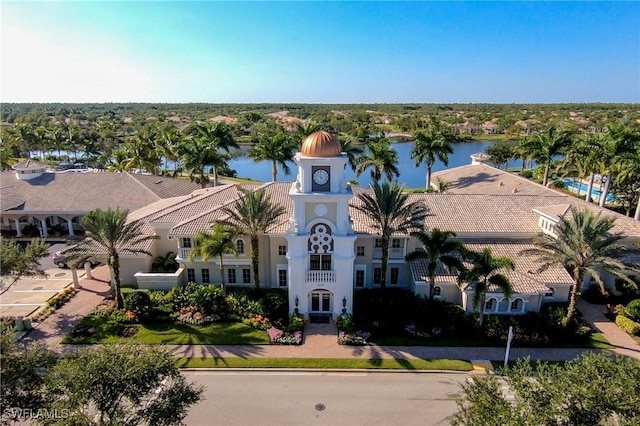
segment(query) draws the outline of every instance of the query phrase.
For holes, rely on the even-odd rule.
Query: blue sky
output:
[[[319,103],[471,103],[640,102],[640,2],[171,2],[1,2],[1,101],[6,102],[212,102],[221,103],[286,102]]]

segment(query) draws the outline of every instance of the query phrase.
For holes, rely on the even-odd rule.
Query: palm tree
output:
[[[218,223],[216,223],[213,227],[211,232],[205,231],[201,231],[196,234],[194,238],[195,242],[195,246],[189,253],[189,260],[192,261],[199,256],[205,262],[216,255],[219,259],[219,268],[222,288],[224,289],[226,285],[224,271],[224,254],[237,254],[237,248],[235,240],[240,231],[235,227],[228,226]]]
[[[605,187],[600,196],[599,205],[604,208],[607,196],[611,187],[612,182],[615,180],[615,175],[616,167],[620,160],[620,157],[626,154],[635,152],[640,141],[640,133],[630,129],[621,124],[607,126],[607,131],[605,134],[605,148],[603,158],[603,174],[607,174],[607,178]]]
[[[548,182],[551,164],[555,156],[563,153],[567,147],[571,146],[572,133],[568,130],[563,130],[559,131],[554,127],[550,127],[544,132],[535,133],[528,143],[529,150],[536,161],[545,165],[545,171],[542,184],[546,186]]]
[[[223,207],[222,211],[229,216],[227,224],[238,227],[241,233],[249,236],[251,244],[251,257],[254,280],[254,285],[257,290],[260,286],[259,271],[259,237],[265,233],[267,228],[281,215],[285,212],[285,208],[280,205],[273,204],[269,195],[262,188],[255,191],[248,191],[240,198],[234,202],[232,206],[227,206]]]
[[[462,261],[463,255],[467,251],[463,243],[459,240],[455,239],[456,233],[452,231],[443,231],[438,228],[434,228],[430,234],[424,230],[411,234],[422,243],[422,250],[418,250],[410,253],[406,256],[406,260],[423,259],[427,260],[427,272],[429,279],[429,299],[432,301],[438,262],[440,262],[451,273],[464,270],[464,265]]]
[[[341,138],[339,139],[341,146],[341,152],[344,152],[347,156],[350,167],[355,172],[361,156],[363,154],[363,150],[358,146],[356,146],[351,138],[347,137],[348,138]]]
[[[424,161],[427,165],[426,184],[425,188],[429,189],[431,185],[431,180],[432,168],[437,158],[446,166],[448,166],[448,155],[453,153],[453,149],[451,144],[454,136],[448,132],[441,130],[440,127],[434,124],[430,124],[425,131],[419,131],[415,133],[415,145],[409,157],[415,160],[418,168]]]
[[[272,172],[273,182],[277,181],[277,165],[281,166],[286,175],[290,174],[290,168],[288,164],[294,158],[294,152],[298,146],[289,135],[283,132],[279,132],[271,137],[267,136],[260,138],[260,141],[246,155],[255,161],[272,161]]]
[[[634,216],[633,216],[635,220],[640,221],[640,197],[638,197],[638,190],[636,189],[640,184],[640,145],[636,154],[630,153],[619,156],[619,162],[616,167],[617,171],[614,183],[618,185],[630,187],[635,190],[635,195],[637,199],[636,204],[636,208]],[[628,211],[626,215],[630,215]]]
[[[309,120],[309,121],[303,123],[295,122],[295,134],[296,138],[303,140],[308,136],[313,133],[322,129],[322,126],[318,123]]]
[[[359,204],[352,205],[355,209],[363,213],[372,220],[374,229],[376,229],[381,238],[382,246],[381,270],[382,274],[380,284],[381,288],[385,288],[387,267],[389,258],[389,246],[392,236],[399,233],[407,234],[418,231],[424,227],[424,220],[428,213],[426,206],[420,202],[413,202],[409,200],[409,195],[403,192],[404,188],[395,182],[385,182],[381,184],[374,182],[371,186],[373,193],[362,193],[358,195]]]
[[[397,151],[392,146],[390,141],[386,138],[380,138],[380,139],[367,145],[365,154],[361,156],[356,169],[356,176],[360,176],[365,170],[371,168],[371,176],[373,181],[379,182],[384,173],[390,182],[394,177],[399,177],[400,172],[397,166],[399,162]]]
[[[208,174],[206,172],[206,167],[216,164],[219,167],[225,164],[228,158],[215,147],[206,140],[202,138],[190,138],[190,142],[185,144],[182,149],[182,156],[184,161],[184,165],[189,174],[190,180],[199,184],[204,189],[210,181]]]
[[[460,275],[460,281],[469,283],[474,289],[473,303],[474,310],[480,308],[479,324],[482,326],[485,312],[486,296],[490,285],[494,285],[498,287],[505,297],[510,298],[513,292],[510,280],[499,271],[506,270],[514,270],[515,266],[514,261],[507,257],[494,257],[491,248],[487,247],[480,252],[467,252],[467,259],[473,262],[471,269],[464,270]]]
[[[122,149],[118,149],[113,151],[112,156],[107,165],[107,170],[111,172],[124,172],[125,170],[128,158],[127,153]]]
[[[128,209],[122,210],[118,208],[114,210],[110,209],[105,210],[97,209],[92,211],[82,219],[82,225],[86,232],[86,238],[77,245],[64,252],[72,256],[82,256],[97,250],[105,251],[108,258],[108,263],[111,273],[112,292],[116,301],[116,309],[120,309],[123,305],[121,290],[119,254],[143,254],[151,255],[147,249],[149,241],[156,239],[155,235],[146,235],[142,228],[144,224],[137,220],[127,222]]]
[[[585,277],[588,273],[598,284],[605,293],[605,285],[601,277],[602,270],[608,272],[633,285],[633,281],[622,272],[628,267],[620,260],[627,250],[626,246],[619,243],[624,237],[622,233],[610,233],[615,223],[615,218],[603,217],[599,214],[595,215],[587,210],[580,210],[573,208],[569,219],[562,218],[556,228],[557,239],[545,234],[537,236],[534,240],[535,248],[524,250],[519,254],[536,257],[541,264],[538,270],[540,272],[557,265],[565,268],[572,277],[574,282],[570,294],[568,311],[563,323],[566,326],[572,323],[575,317],[577,299]]]
[[[233,133],[225,122],[217,122],[213,124],[208,122],[194,124],[191,130],[195,140],[201,143],[199,145],[208,151],[210,158],[214,159],[214,161],[202,165],[213,165],[213,186],[218,186],[218,170],[226,164],[226,158],[221,151],[228,154],[232,148],[238,148],[239,146],[233,137]]]
[[[165,173],[168,173],[168,162],[173,160],[174,166],[174,171],[173,175],[175,176],[177,169],[177,163],[179,159],[183,144],[185,143],[185,136],[174,127],[168,129],[164,128],[159,130],[159,136],[157,140],[157,147],[159,152],[165,159]]]
[[[160,157],[156,150],[156,135],[153,131],[145,130],[139,132],[125,143],[123,148],[127,155],[127,159],[125,163],[125,170],[129,171],[133,169],[144,170],[152,174],[157,175],[161,162]]]

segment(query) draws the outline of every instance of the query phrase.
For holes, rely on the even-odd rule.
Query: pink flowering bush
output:
[[[299,345],[302,343],[302,331],[296,331],[292,333],[286,333],[283,331],[274,327],[272,327],[267,330],[267,334],[268,334],[273,345],[274,344]]]

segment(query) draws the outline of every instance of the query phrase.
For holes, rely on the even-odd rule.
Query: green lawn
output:
[[[77,327],[88,326],[96,327],[96,334],[86,338],[74,338],[68,335],[63,339],[63,343],[79,343],[83,344],[102,343],[168,344],[176,345],[201,344],[213,344],[222,345],[239,344],[254,345],[269,344],[269,337],[265,332],[251,328],[241,323],[231,322],[212,323],[204,326],[199,326],[177,323],[137,324],[123,325],[112,322],[103,317],[85,317]],[[122,328],[128,326],[138,327],[140,331],[133,337],[127,338],[119,337],[118,334]]]
[[[178,367],[183,368],[299,368],[322,369],[390,369],[413,370],[438,370],[461,371],[470,371],[474,368],[470,362],[461,360],[437,359],[433,360],[411,359],[349,359],[289,358],[222,358],[214,357],[200,358],[177,358]]]
[[[490,342],[479,339],[473,340],[457,338],[444,338],[433,340],[427,340],[419,339],[408,336],[397,335],[399,336],[382,336],[377,338],[373,338],[370,343],[379,346],[441,346],[464,347],[502,347],[506,345],[506,342],[501,344],[496,345],[495,342]],[[613,348],[606,339],[604,335],[600,333],[593,333],[590,337],[589,341],[585,343],[568,343],[561,345],[555,345],[552,347],[567,348],[609,349]]]

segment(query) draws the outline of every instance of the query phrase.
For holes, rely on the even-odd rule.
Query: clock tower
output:
[[[346,183],[345,170],[348,159],[346,154],[341,152],[341,145],[335,136],[325,131],[311,133],[304,141],[300,150],[293,159],[298,166],[298,175],[289,193],[294,206],[289,228],[285,236],[288,243],[287,259],[288,263],[289,302],[292,311],[296,306],[300,313],[308,317],[312,316],[336,318],[345,307],[351,313],[353,301],[353,266],[355,257],[354,244],[356,237],[349,214],[349,202],[353,195],[350,186]]]

